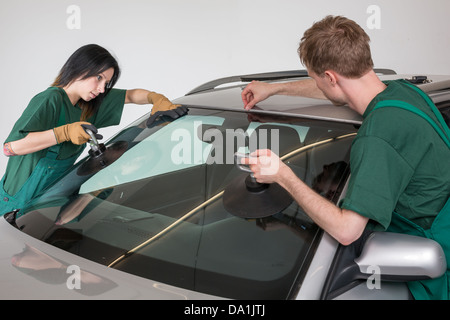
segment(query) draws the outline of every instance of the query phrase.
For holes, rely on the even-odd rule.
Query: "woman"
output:
[[[89,128],[97,135],[97,128],[120,124],[124,103],[142,104],[153,103],[152,113],[177,110],[181,107],[174,105],[163,95],[141,89],[128,90],[112,89],[120,75],[120,69],[117,62],[107,50],[94,44],[82,47],[72,54],[63,67],[51,87],[35,96],[16,123],[4,144],[4,154],[9,157],[6,171],[1,181],[0,196],[0,215],[21,207],[71,167],[82,152],[90,137],[84,129]]]

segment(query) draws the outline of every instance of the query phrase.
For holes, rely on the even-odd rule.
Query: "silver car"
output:
[[[22,208],[0,217],[0,299],[363,299],[411,299],[405,281],[440,277],[447,268],[442,248],[432,240],[393,233],[368,232],[352,245],[344,247],[319,228],[283,190],[275,185],[258,185],[246,168],[239,165],[239,158],[258,148],[269,148],[277,152],[299,177],[319,193],[336,203],[344,196],[349,175],[349,149],[361,123],[361,117],[346,107],[336,107],[324,100],[279,96],[271,97],[250,111],[244,111],[240,92],[250,80],[287,81],[308,77],[305,71],[291,71],[232,77],[206,83],[173,102],[189,107],[188,114],[175,120],[164,114],[150,122],[146,115],[112,137],[105,145],[91,141],[92,153],[80,161],[62,178]],[[447,120],[450,112],[450,76],[415,77],[396,74],[389,70],[377,70],[382,80],[404,78],[416,83],[429,93]]]

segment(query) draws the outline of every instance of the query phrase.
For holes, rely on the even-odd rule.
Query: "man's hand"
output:
[[[242,91],[241,96],[244,104],[244,108],[248,110],[254,107],[257,103],[262,101],[266,99],[272,95],[275,94],[274,89],[274,85],[263,82],[257,81],[253,81],[247,85],[245,89]]]
[[[285,170],[283,169],[288,168],[275,153],[270,150],[266,149],[261,149],[251,153],[249,158],[242,158],[241,163],[249,166],[252,171],[255,178],[259,183],[269,183],[279,182],[281,170],[279,169]]]

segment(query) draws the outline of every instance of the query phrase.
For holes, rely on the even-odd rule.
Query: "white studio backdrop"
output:
[[[450,28],[450,0],[320,0],[316,1],[296,0],[66,0],[14,0],[0,3],[0,85],[2,92],[0,126],[0,137],[3,142],[32,97],[49,86],[69,56],[82,45],[96,43],[105,47],[117,58],[122,69],[122,75],[116,87],[126,89],[143,88],[159,92],[172,99],[183,95],[196,86],[213,79],[232,75],[284,70],[303,69],[297,54],[298,44],[305,30],[327,15],[343,15],[358,22],[370,36],[375,67],[395,69],[398,73],[433,74],[450,74],[448,55],[450,48],[450,37],[446,34]],[[107,138],[115,132],[150,110],[150,106],[127,105],[120,126],[102,129],[101,133]],[[0,155],[0,175],[6,170],[7,157]]]

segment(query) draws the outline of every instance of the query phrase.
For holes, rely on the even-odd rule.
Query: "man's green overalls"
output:
[[[391,224],[387,231],[402,233],[425,237],[434,240],[440,244],[444,251],[447,263],[447,272],[441,277],[434,279],[408,282],[408,286],[415,299],[420,300],[430,299],[437,300],[450,300],[450,197],[436,217],[430,229],[426,230],[395,212],[393,214]],[[422,111],[415,107],[402,101],[392,100],[388,100],[379,102],[372,111],[378,108],[385,107],[398,107],[412,112],[424,118],[438,133],[450,149],[450,131],[439,111],[429,97],[422,91],[412,84],[408,84],[425,99],[437,118],[441,127],[427,115]],[[443,159],[443,161],[448,161],[448,159]]]

